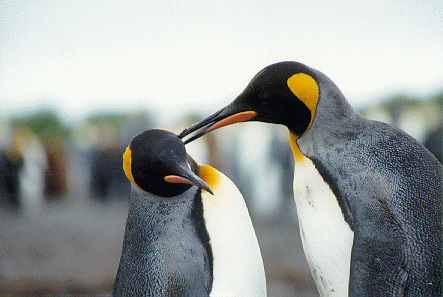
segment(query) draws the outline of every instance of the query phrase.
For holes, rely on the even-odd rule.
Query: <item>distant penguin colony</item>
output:
[[[230,104],[218,112],[185,130],[179,135],[180,139],[196,131],[185,143],[192,141],[213,130],[231,124],[248,121],[258,121],[285,125],[289,130],[289,138],[295,160],[294,193],[304,251],[320,296],[441,296],[442,230],[442,167],[435,157],[416,140],[402,131],[387,124],[366,119],[353,109],[336,85],[324,74],[300,63],[292,62],[281,62],[267,67],[257,74],[242,93]]]
[[[266,282],[262,258],[250,217],[242,196],[234,184],[225,176],[208,165],[199,166],[186,152],[184,144],[175,134],[164,130],[154,129],[145,131],[133,138],[123,157],[124,170],[132,185],[132,192],[121,257],[113,292],[114,296],[266,296]]]

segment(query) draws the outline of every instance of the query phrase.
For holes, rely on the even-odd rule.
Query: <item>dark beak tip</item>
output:
[[[205,190],[211,194],[212,195],[214,195],[214,193],[210,187],[206,188],[208,189],[203,189]]]
[[[201,189],[204,190],[212,195],[214,195],[214,193],[212,189],[210,187],[205,181],[202,180],[199,182],[195,184]]]
[[[179,175],[191,182],[191,183],[199,188],[204,190],[208,192],[213,195],[214,195],[213,191],[212,190],[208,184],[203,180],[186,165],[179,166],[182,168],[182,174]]]
[[[198,122],[183,130],[178,136],[181,139],[195,132],[197,132],[195,134],[190,137],[186,140],[182,141],[186,144],[204,135],[206,131],[212,125],[217,121],[217,118],[223,110],[223,109],[206,118]]]

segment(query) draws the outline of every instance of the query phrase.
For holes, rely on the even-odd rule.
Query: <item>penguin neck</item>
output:
[[[212,266],[212,257],[209,245],[209,238],[204,223],[204,219],[202,215],[203,209],[201,197],[201,191],[196,187],[192,187],[187,191],[179,196],[166,198],[154,195],[144,192],[132,185],[132,197],[126,225],[125,240],[139,240],[136,242],[145,242],[148,246],[152,242],[148,240],[155,232],[163,237],[174,236],[178,238],[185,236],[189,236],[197,238],[209,255],[210,261],[210,266]]]
[[[312,118],[306,130],[301,134],[295,133],[296,129],[291,129],[291,125],[285,124],[288,128],[291,147],[294,155],[295,161],[299,161],[306,157],[309,157],[309,151],[314,147],[318,148],[339,141],[343,135],[353,131],[359,124],[363,118],[349,103],[341,91],[327,76],[320,74],[318,77],[318,83],[320,91],[319,98],[314,108],[310,108]]]
[[[321,137],[323,136],[328,138],[332,137],[331,133],[335,133],[342,130],[345,133],[354,127],[363,118],[350,104],[343,94],[333,82],[325,78],[325,80],[322,84],[320,98],[318,102],[314,119],[310,128],[304,134],[310,136],[305,138]]]
[[[130,235],[132,239],[138,238],[144,241],[155,229],[158,233],[160,227],[166,231],[172,229],[166,223],[171,221],[170,219],[175,216],[186,218],[192,206],[192,200],[183,195],[183,197],[179,196],[166,198],[147,193],[141,190],[137,186],[132,186],[132,194],[128,216],[125,235]],[[165,224],[159,224],[159,219],[165,222]]]
[[[347,101],[340,93],[334,92],[326,95],[332,96],[335,94],[334,100],[320,100],[318,104],[314,120],[309,128],[303,135],[299,136],[290,131],[290,142],[296,161],[302,157],[306,157],[312,159],[318,157],[318,154],[326,151],[337,145],[341,145],[344,139],[351,140],[355,138],[364,128],[367,122]]]

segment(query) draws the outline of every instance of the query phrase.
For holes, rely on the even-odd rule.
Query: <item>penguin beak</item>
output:
[[[206,182],[205,182],[187,166],[181,165],[180,166],[180,171],[179,175],[168,175],[164,177],[164,180],[169,183],[181,183],[194,185],[202,189],[203,189],[213,195],[215,195],[214,194],[212,190]]]
[[[199,138],[205,134],[216,129],[229,125],[236,123],[243,122],[253,119],[257,114],[256,112],[251,110],[245,111],[239,111],[231,104],[221,110],[201,121],[182,131],[177,137],[182,138],[196,131],[197,131],[193,136],[184,141],[185,145],[186,144]]]

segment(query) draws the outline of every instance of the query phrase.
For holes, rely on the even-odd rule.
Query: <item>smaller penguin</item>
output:
[[[113,292],[114,296],[266,296],[266,282],[263,263],[258,243],[244,199],[236,187],[226,176],[207,165],[199,166],[187,153],[183,142],[174,134],[165,130],[153,129],[144,132],[134,137],[123,155],[123,167],[126,175],[132,184],[132,192],[121,257]]]

